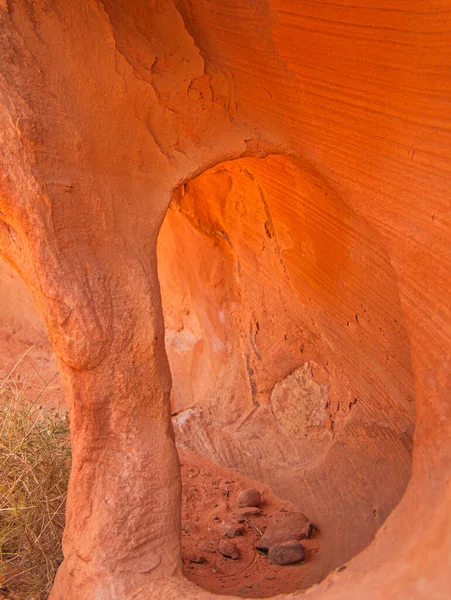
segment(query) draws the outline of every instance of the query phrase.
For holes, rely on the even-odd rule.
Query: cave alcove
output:
[[[263,158],[243,158],[222,163],[177,187],[159,234],[157,253],[165,325],[166,347],[173,379],[171,406],[178,451],[191,451],[269,486],[278,496],[289,501],[312,519],[323,537],[322,554],[301,584],[306,589],[364,549],[403,495],[410,478],[415,412],[410,349],[397,287],[397,279],[381,237],[339,197],[331,185],[311,169],[286,156],[273,154]]]

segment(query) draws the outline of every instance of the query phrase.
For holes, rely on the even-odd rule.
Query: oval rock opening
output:
[[[394,272],[382,239],[334,190],[332,185],[312,170],[279,154],[262,159],[248,158],[222,163],[176,189],[158,239],[158,260],[166,333],[166,347],[173,377],[172,414],[183,479],[182,522],[183,569],[186,577],[211,592],[248,597],[266,597],[310,587],[366,547],[403,495],[410,477],[415,414],[410,350]],[[239,495],[250,488],[261,492],[261,505],[249,511],[240,504]],[[291,540],[293,529],[303,538],[292,548],[261,548],[261,539],[270,536],[269,547]],[[311,537],[301,535],[300,512],[314,525]],[[280,566],[280,554],[292,556],[298,552],[296,565]]]

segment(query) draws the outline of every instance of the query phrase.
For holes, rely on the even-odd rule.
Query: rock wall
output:
[[[172,268],[187,286],[169,309],[172,344],[187,347],[173,363],[182,380],[196,385],[200,378],[186,372],[200,363],[191,347],[213,367],[186,403],[206,407],[217,420],[192,418],[194,443],[200,444],[197,432],[223,427],[211,454],[225,451],[228,428],[237,440],[267,411],[284,436],[315,438],[315,452],[326,451],[331,470],[337,453],[352,457],[352,466],[335,460],[355,481],[369,459],[383,458],[366,477],[358,526],[362,528],[370,506],[383,518],[394,505],[408,478],[412,412],[410,372],[415,389],[416,419],[411,479],[404,495],[371,544],[342,570],[306,593],[326,600],[372,598],[448,598],[450,583],[450,340],[450,43],[451,6],[444,0],[367,3],[363,0],[317,1],[123,0],[0,0],[0,253],[23,278],[46,325],[71,413],[73,458],[64,546],[65,555],[51,600],[210,598],[180,578],[180,476],[170,419],[170,373],[166,355],[156,255],[157,235],[176,188],[175,210],[164,227],[179,233],[181,243],[194,240],[185,256],[167,253],[168,262],[211,255],[212,280],[234,282],[214,289],[216,309],[207,303],[211,284],[201,266],[195,288],[193,269]],[[321,406],[327,389],[329,406],[297,415],[302,424],[293,429],[291,415],[296,409],[284,400],[292,386],[312,391]],[[233,388],[243,393],[231,403],[230,416],[208,381],[224,381],[226,368],[233,377]],[[230,226],[233,199],[242,188],[240,227]],[[215,177],[218,184],[208,202],[199,197]],[[295,464],[302,452],[295,444],[283,452]],[[373,418],[376,441],[362,452]],[[175,411],[188,408],[175,387]],[[376,527],[372,519],[362,538],[370,539]],[[248,421],[236,421],[241,407],[247,409]],[[254,226],[249,228],[244,211],[252,209]],[[395,493],[383,494],[389,486],[385,478],[392,476]],[[250,459],[242,468],[254,472],[257,468]],[[259,468],[269,469],[274,452]],[[191,320],[178,308],[193,310]],[[237,283],[239,257],[243,275]],[[281,324],[270,321],[276,310]]]

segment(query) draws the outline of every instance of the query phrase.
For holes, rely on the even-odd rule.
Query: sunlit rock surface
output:
[[[331,600],[448,598],[450,586],[450,310],[450,8],[447,2],[326,1],[108,0],[66,1],[0,0],[0,253],[26,283],[47,330],[71,415],[73,459],[64,547],[65,554],[51,600],[208,598],[212,596],[180,578],[180,477],[169,413],[174,413],[176,441],[266,483],[321,523],[328,552],[317,580],[364,548],[346,567],[307,592],[310,597]],[[35,328],[27,342],[43,336],[28,308],[18,328]],[[10,318],[1,315],[1,330],[8,332]],[[1,352],[9,352],[2,332]]]

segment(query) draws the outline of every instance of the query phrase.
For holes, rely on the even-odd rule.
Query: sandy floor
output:
[[[305,588],[304,582],[314,562],[320,559],[321,541],[319,533],[315,530],[311,539],[301,541],[307,553],[305,562],[285,567],[269,564],[268,557],[255,549],[255,544],[264,530],[270,516],[281,511],[297,511],[293,505],[276,497],[267,486],[242,476],[234,470],[218,466],[197,454],[179,450],[182,467],[183,496],[182,503],[182,530],[183,570],[186,577],[201,587],[215,593],[238,595],[246,598],[265,597]],[[264,503],[261,508],[261,515],[248,517],[244,524],[244,535],[230,539],[235,544],[241,555],[238,561],[223,557],[218,550],[218,545],[224,534],[224,522],[236,522],[234,511],[240,491],[253,487],[262,492]]]

